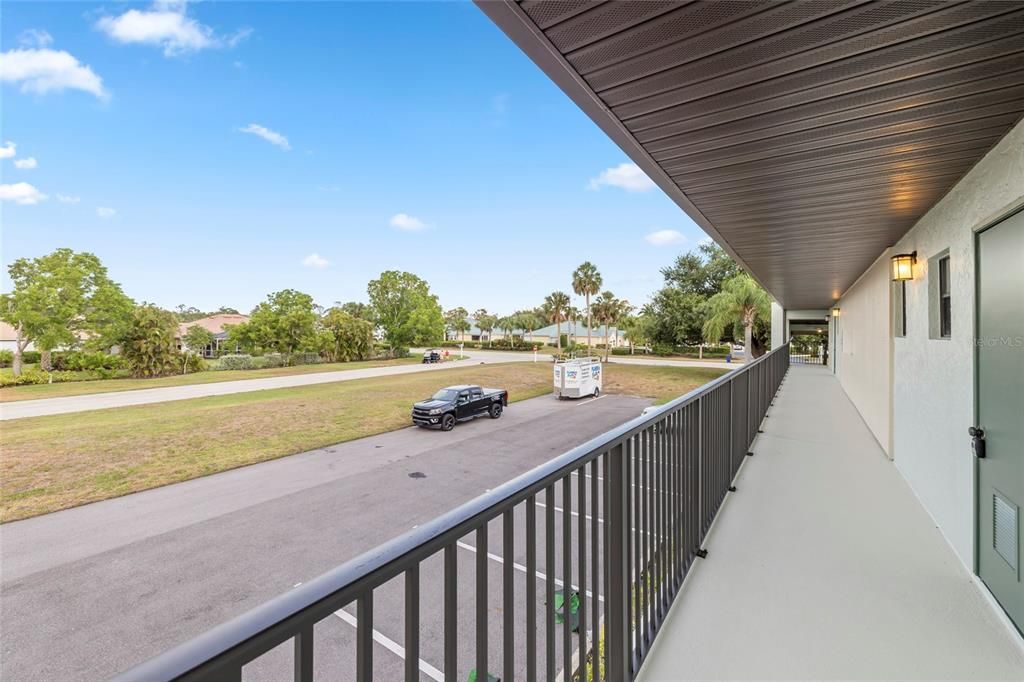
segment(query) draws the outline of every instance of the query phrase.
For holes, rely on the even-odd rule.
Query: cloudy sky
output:
[[[569,290],[569,272],[584,259],[595,262],[612,292],[641,304],[660,283],[658,270],[705,235],[472,4],[455,2],[387,3],[105,3],[5,2],[0,37],[0,76],[3,106],[0,124],[0,200],[3,264],[64,246],[96,252],[131,297],[160,304],[249,309],[270,291],[290,287],[311,293],[319,303],[365,298],[366,282],[385,269],[407,269],[427,279],[445,307],[487,308],[498,313],[535,305],[553,289]]]

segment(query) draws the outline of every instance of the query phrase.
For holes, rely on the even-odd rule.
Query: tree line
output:
[[[94,254],[62,248],[41,257],[16,259],[8,268],[13,290],[0,295],[0,317],[16,330],[12,367],[16,377],[22,373],[24,352],[31,343],[40,352],[42,369],[49,370],[51,353],[56,349],[119,350],[134,376],[155,376],[181,371],[200,361],[186,351],[213,345],[213,334],[197,325],[188,328],[179,350],[178,325],[207,315],[196,308],[180,306],[174,311],[129,298]],[[603,278],[594,263],[584,262],[571,273],[570,289],[585,300],[583,309],[573,307],[568,292],[553,290],[538,306],[498,317],[481,308],[471,316],[482,333],[502,329],[513,344],[516,329],[530,333],[549,324],[556,325],[555,344],[562,351],[562,323],[580,320],[586,319],[588,352],[593,346],[593,323],[623,330],[630,344],[670,350],[677,346],[740,338],[755,357],[768,346],[770,326],[770,297],[717,245],[705,242],[694,252],[679,255],[671,266],[662,269],[663,286],[639,309],[603,288]],[[470,329],[469,314],[462,306],[444,312],[426,281],[412,273],[390,270],[367,284],[368,303],[336,301],[331,307],[318,306],[310,295],[290,288],[271,293],[251,311],[247,322],[229,327],[227,347],[253,354],[315,353],[329,361],[364,359],[373,353],[378,329],[388,352],[394,356],[413,345],[433,345],[444,339],[446,330],[461,334]],[[234,308],[222,307],[213,313],[238,313]]]
[[[491,315],[485,308],[475,311],[471,318],[481,332],[488,335],[497,328],[515,343],[512,333],[520,329],[527,335],[548,324],[556,326],[555,343],[560,352],[563,348],[562,323],[570,322],[574,338],[576,320],[586,319],[588,353],[594,347],[592,333],[594,321],[605,327],[605,357],[610,352],[609,329],[614,326],[624,332],[631,348],[640,345],[668,354],[676,347],[741,339],[754,356],[761,355],[768,344],[770,328],[770,296],[715,243],[701,243],[696,251],[680,255],[671,266],[662,269],[663,285],[640,309],[607,290],[602,291],[603,278],[596,266],[587,260],[570,273],[571,291],[585,299],[583,309],[572,306],[570,294],[559,289],[547,295],[539,306],[504,316]],[[457,335],[471,330],[470,315],[463,306],[445,311],[445,329]]]
[[[16,337],[12,365],[13,375],[22,375],[24,353],[31,344],[40,352],[40,367],[49,372],[52,353],[57,350],[119,351],[134,377],[160,376],[198,368],[202,361],[192,352],[214,344],[213,334],[199,325],[189,326],[183,338],[178,339],[178,326],[207,316],[201,310],[181,305],[175,311],[129,298],[94,254],[63,248],[37,258],[19,258],[8,267],[13,289],[0,295],[0,318],[14,328]],[[441,307],[426,281],[409,272],[387,271],[367,284],[369,303],[339,302],[328,308],[317,305],[311,295],[292,289],[272,292],[250,312],[247,322],[226,327],[228,334],[227,347],[255,355],[274,354],[315,353],[327,361],[365,360],[375,352],[376,331],[380,328],[388,354],[398,355],[411,345],[438,343],[444,336],[444,320]],[[238,313],[236,309],[223,307],[213,313]]]

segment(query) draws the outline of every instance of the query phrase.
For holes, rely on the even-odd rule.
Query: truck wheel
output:
[[[600,395],[600,390],[599,388],[595,388],[593,394],[592,394],[595,399],[599,397]]]
[[[501,417],[502,411],[502,403],[493,403],[490,409],[489,414],[492,419],[497,419]]]
[[[446,431],[450,431],[454,428],[456,421],[455,416],[451,413],[443,415],[441,422],[441,426],[442,430]]]

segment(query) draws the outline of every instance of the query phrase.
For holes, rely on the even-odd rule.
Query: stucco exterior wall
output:
[[[840,309],[839,323],[842,333],[836,374],[843,388],[883,450],[892,458],[891,405],[892,318],[890,309],[891,287],[889,258],[892,254],[887,249],[842,297],[836,304]]]
[[[966,429],[974,422],[974,321],[975,301],[974,234],[1024,204],[1024,122],[1018,124],[938,203],[892,248],[893,253],[918,252],[914,280],[906,284],[907,337],[893,339],[893,455],[895,463],[965,564],[973,568],[974,464]],[[929,278],[938,274],[928,272],[928,259],[948,248],[950,257],[951,303],[951,339],[929,338]],[[850,320],[846,318],[844,339],[849,344]]]

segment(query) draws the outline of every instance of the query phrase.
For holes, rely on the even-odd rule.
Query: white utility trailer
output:
[[[603,387],[603,371],[600,359],[595,357],[584,357],[555,362],[553,376],[554,394],[560,399],[564,397],[571,398],[577,398],[587,396],[599,396]]]

